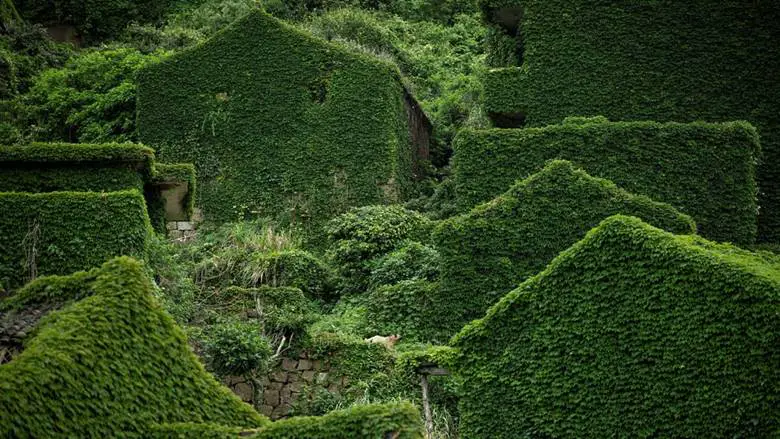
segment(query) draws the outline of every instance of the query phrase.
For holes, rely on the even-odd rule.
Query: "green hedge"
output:
[[[150,177],[154,156],[153,150],[144,146],[135,144],[84,144],[36,143],[26,146],[0,146],[0,191],[15,192],[90,191],[116,191],[130,189],[142,190],[145,182]]]
[[[519,5],[524,11],[520,27],[524,48],[524,66],[490,71],[485,78],[485,99],[488,112],[526,114],[526,125],[536,127],[560,122],[568,115],[603,115],[613,120],[646,120],[688,122],[698,120],[717,122],[745,119],[756,126],[761,134],[764,157],[758,172],[761,212],[759,237],[764,241],[780,242],[780,169],[776,165],[780,159],[780,83],[776,79],[780,66],[780,49],[777,23],[780,19],[780,3],[769,1],[726,0],[714,3],[707,0],[680,2],[669,0],[638,2],[632,1],[552,0],[504,1],[486,0],[481,2],[488,20],[493,20],[488,12]]]
[[[419,412],[411,403],[405,403],[366,405],[332,412],[320,417],[299,417],[278,421],[256,431],[236,428],[227,427],[215,424],[172,424],[156,426],[152,432],[152,437],[161,439],[190,438],[203,438],[226,439],[240,436],[252,439],[277,439],[300,438],[323,439],[327,438],[382,439],[388,438],[401,439],[423,439],[423,432]]]
[[[559,255],[544,271],[525,282],[489,310],[484,318],[467,325],[451,342],[458,351],[453,361],[455,375],[462,383],[460,434],[472,438],[562,437],[601,438],[618,434],[629,437],[774,437],[780,427],[780,320],[780,271],[759,257],[727,245],[714,244],[695,236],[675,236],[650,226],[633,217],[615,216],[604,221],[581,241]]]
[[[25,350],[11,362],[0,367],[0,437],[116,437],[145,437],[153,424],[184,422],[220,422],[245,427],[261,427],[270,422],[216,381],[203,367],[192,352],[184,333],[162,309],[153,297],[155,287],[140,263],[123,256],[104,264],[97,276],[86,278],[82,286],[84,299],[46,317],[39,322],[35,336],[26,343]]]
[[[97,266],[112,257],[123,255],[144,256],[151,229],[144,199],[137,190],[102,193],[93,192],[7,193],[0,192],[0,279],[0,283],[16,288],[34,275],[65,274]]]
[[[314,38],[257,10],[205,43],[147,67],[139,73],[138,104],[138,127],[141,140],[155,147],[162,162],[194,162],[200,179],[198,202],[208,220],[229,221],[256,215],[280,218],[296,224],[316,224],[355,205],[399,201],[411,190],[413,156],[407,125],[403,88],[396,69],[367,55],[354,53]]]
[[[644,122],[626,122],[607,123],[591,120],[569,120],[566,124],[519,130],[463,130],[456,139],[454,160],[456,197],[460,208],[465,211],[502,193],[519,178],[524,178],[541,168],[548,159],[569,159],[592,175],[609,179],[628,191],[668,203],[695,219],[701,235],[710,239],[745,244],[754,243],[757,227],[756,184],[754,179],[756,158],[759,153],[759,140],[755,130],[749,123],[737,122],[720,124],[694,123],[689,124]]]
[[[675,233],[695,233],[696,227],[690,217],[680,213],[671,206],[629,193],[607,180],[592,177],[565,161],[553,161],[538,173],[512,186],[509,191],[490,202],[479,206],[467,214],[452,218],[440,224],[433,236],[441,255],[442,265],[441,287],[430,304],[433,316],[437,314],[436,325],[454,332],[467,322],[484,314],[485,310],[529,277],[540,271],[560,252],[575,243],[606,217],[619,213],[637,216],[654,225]]]

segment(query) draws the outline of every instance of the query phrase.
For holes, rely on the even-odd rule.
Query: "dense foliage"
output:
[[[96,276],[85,278],[80,289],[89,292],[84,299],[46,317],[22,353],[12,362],[0,368],[0,435],[8,437],[68,437],[72,436],[105,437],[120,435],[127,437],[144,437],[153,424],[184,422],[218,422],[247,427],[261,427],[269,422],[214,379],[197,360],[187,344],[185,335],[159,306],[152,296],[154,286],[138,262],[129,258],[119,258],[106,263]]]
[[[759,235],[763,241],[780,241],[780,172],[776,165],[780,159],[780,123],[777,116],[780,105],[780,84],[775,79],[780,68],[780,46],[775,43],[780,37],[780,3],[768,1],[727,0],[715,3],[699,0],[681,3],[669,0],[642,2],[603,2],[560,0],[482,0],[481,4],[491,22],[498,23],[501,9],[521,8],[518,43],[522,50],[522,66],[491,71],[485,78],[486,108],[491,113],[523,113],[527,126],[537,127],[560,122],[567,116],[603,115],[613,120],[643,120],[687,122],[701,120],[713,122],[747,120],[757,127],[761,136],[764,154],[758,173],[761,213]],[[509,22],[500,26],[513,36]],[[704,230],[708,229],[700,218],[696,218]],[[721,235],[713,235],[713,239],[726,239]]]
[[[169,3],[169,0],[92,0],[88,1],[76,0],[14,0],[19,13],[33,22],[51,26],[64,25],[73,26],[80,36],[90,39],[99,39],[108,37],[118,34],[129,22],[147,22],[159,19],[165,11]]]
[[[565,161],[553,161],[538,173],[514,185],[505,193],[488,203],[480,205],[468,213],[445,221],[435,230],[434,239],[442,257],[441,289],[431,298],[430,313],[437,318],[430,323],[451,334],[473,319],[481,317],[490,306],[529,277],[540,271],[559,253],[579,240],[592,228],[611,215],[622,214],[637,216],[649,223],[674,233],[695,233],[696,227],[690,217],[680,213],[669,205],[653,201],[645,196],[631,194],[607,180],[592,177]]]
[[[202,45],[145,68],[140,75],[138,121],[141,140],[155,145],[162,161],[192,161],[197,167],[200,188],[198,202],[207,218],[224,221],[256,215],[286,218],[287,222],[313,226],[353,205],[398,201],[410,193],[412,158],[402,86],[396,69],[365,55],[354,54],[314,38],[257,10]]]
[[[346,283],[342,287],[344,293],[364,293],[370,285],[372,271],[383,256],[401,247],[409,241],[419,241],[428,242],[433,223],[419,213],[405,209],[399,206],[365,206],[367,207],[354,208],[330,221],[326,228],[330,244],[328,251],[329,258],[338,269],[338,273]]]
[[[136,190],[114,192],[52,192],[46,193],[0,192],[0,203],[3,213],[0,217],[0,283],[15,289],[38,275],[57,274],[66,274],[95,267],[112,257],[123,255],[144,256],[148,239],[152,232],[143,196]]]
[[[757,223],[755,165],[759,152],[759,139],[755,129],[749,124],[741,122],[718,124],[701,123],[609,122],[575,119],[561,125],[519,130],[463,130],[456,140],[454,163],[455,190],[459,207],[464,211],[505,191],[517,178],[524,178],[539,170],[550,159],[570,160],[594,176],[606,178],[632,193],[647,195],[655,200],[668,203],[694,219],[701,235],[714,240],[750,244],[756,240]]]
[[[4,137],[0,141],[17,143],[33,141],[41,141],[95,143],[137,141],[136,127],[136,72],[145,65],[160,58],[159,54],[144,55],[134,49],[117,48],[113,49],[86,51],[72,57],[62,68],[45,70],[31,80],[30,89],[7,104],[14,128],[1,133]]]
[[[466,326],[452,341],[458,352],[454,368],[463,384],[461,401],[462,435],[470,437],[608,437],[618,431],[629,436],[742,437],[767,437],[777,433],[780,408],[777,403],[780,392],[780,345],[777,340],[780,305],[780,270],[754,255],[726,245],[718,245],[694,236],[674,236],[629,217],[615,216],[588,233],[584,239],[559,255],[547,268],[504,297],[485,317]]]

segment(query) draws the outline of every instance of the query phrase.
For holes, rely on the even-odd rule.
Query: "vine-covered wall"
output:
[[[452,334],[468,322],[483,315],[487,309],[529,277],[539,272],[559,253],[584,237],[587,232],[606,218],[617,213],[637,216],[658,227],[676,233],[688,234],[695,233],[696,227],[690,217],[679,212],[670,205],[653,201],[645,196],[631,194],[607,180],[592,177],[565,161],[553,161],[538,173],[516,184],[498,198],[477,207],[468,213],[445,221],[438,226],[434,234],[434,239],[441,256],[442,275],[439,290],[433,290],[428,321],[435,322],[435,327],[446,327]]]
[[[780,87],[777,77],[780,66],[780,3],[771,1],[733,0],[714,2],[707,0],[679,1],[505,0],[481,0],[486,19],[517,41],[518,56],[508,58],[522,62],[522,66],[492,70],[485,79],[486,104],[488,112],[499,115],[522,114],[526,126],[537,127],[560,122],[567,116],[603,115],[613,120],[646,120],[687,122],[701,120],[713,122],[747,120],[756,126],[761,136],[764,153],[758,173],[761,212],[759,236],[762,241],[780,242],[780,170],[776,165],[780,159]],[[512,47],[506,38],[493,38],[500,46]],[[507,51],[496,46],[492,52],[502,53]]]
[[[454,168],[455,188],[458,206],[465,211],[502,193],[519,178],[525,178],[542,168],[549,159],[568,159],[591,175],[609,179],[625,190],[668,203],[694,219],[701,235],[713,240],[749,244],[755,242],[757,227],[755,164],[760,152],[759,137],[752,125],[742,122],[716,124],[702,123],[608,122],[601,118],[570,118],[565,124],[518,130],[462,130],[455,142]]]
[[[410,193],[414,155],[407,124],[404,91],[397,69],[368,55],[353,53],[297,30],[257,10],[199,46],[144,69],[139,76],[138,123],[141,140],[155,148],[161,160],[195,162],[200,183],[198,203],[207,219],[226,221],[256,215],[281,218],[297,224],[317,224],[351,206],[403,200]]]
[[[647,225],[635,217],[615,216],[604,221],[581,241],[559,255],[547,268],[508,294],[481,319],[468,324],[452,341],[458,350],[452,366],[462,385],[460,434],[473,438],[561,437],[608,437],[615,434],[636,437],[769,437],[778,431],[780,383],[780,346],[778,342],[780,302],[780,270],[759,255],[692,236],[676,236]]]

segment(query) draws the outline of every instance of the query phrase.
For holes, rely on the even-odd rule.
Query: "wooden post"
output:
[[[433,423],[432,416],[429,399],[428,390],[428,385],[427,374],[421,374],[422,400],[425,420],[426,436],[427,439],[432,439]]]

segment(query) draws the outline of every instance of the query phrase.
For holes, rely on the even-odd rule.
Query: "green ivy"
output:
[[[525,178],[543,167],[546,161],[553,159],[570,160],[592,175],[609,179],[628,191],[668,203],[695,219],[701,235],[713,240],[747,244],[755,242],[757,227],[757,189],[755,179],[755,165],[759,152],[759,139],[755,129],[749,123],[737,122],[718,124],[701,123],[607,122],[598,118],[587,120],[570,119],[566,124],[519,130],[463,130],[456,140],[454,161],[456,198],[462,212],[502,193],[519,178]]]
[[[461,382],[461,435],[474,438],[560,437],[601,438],[618,434],[631,437],[771,437],[778,431],[780,415],[780,351],[778,317],[780,310],[780,271],[760,257],[728,245],[711,243],[695,236],[676,236],[647,225],[635,217],[613,216],[588,233],[582,240],[563,252],[542,271],[505,296],[480,319],[469,324],[451,341],[457,352],[452,360],[454,373]]]
[[[759,235],[761,241],[780,242],[780,169],[776,165],[780,160],[780,85],[776,79],[780,66],[780,49],[777,23],[780,19],[780,3],[769,1],[725,0],[716,3],[706,0],[695,0],[682,3],[671,0],[609,2],[586,0],[481,0],[487,21],[500,23],[501,10],[518,9],[523,13],[519,25],[524,49],[523,66],[492,70],[485,77],[485,100],[488,113],[524,113],[526,126],[537,127],[560,122],[569,115],[603,115],[615,121],[645,120],[688,122],[700,120],[715,122],[746,120],[755,125],[761,135],[764,157],[758,171],[760,216]],[[711,163],[693,174],[702,175],[724,172]],[[710,226],[694,212],[689,211],[705,230]],[[664,157],[664,150],[652,153]],[[713,239],[724,239],[722,235],[713,235]]]
[[[138,144],[56,144],[35,143],[25,146],[0,146],[0,191],[27,192],[78,191],[104,192],[132,189],[143,190],[145,183],[151,175],[154,158],[153,150]]]

